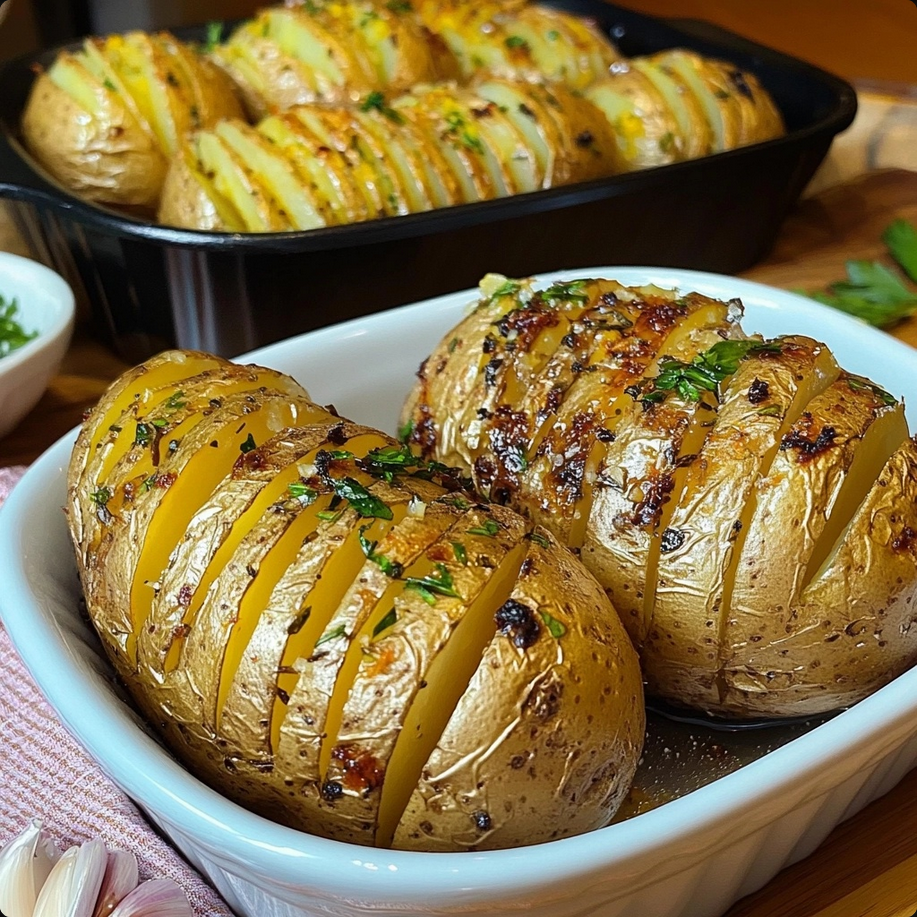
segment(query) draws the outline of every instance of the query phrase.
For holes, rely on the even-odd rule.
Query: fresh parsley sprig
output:
[[[847,279],[830,284],[826,291],[802,292],[817,301],[847,313],[877,327],[887,328],[917,312],[917,291],[907,285],[900,272],[878,261],[850,260],[845,264]],[[891,257],[909,279],[917,283],[917,228],[906,219],[898,219],[888,226],[882,236]]]
[[[643,402],[658,403],[664,400],[669,393],[675,392],[685,401],[699,401],[704,391],[716,392],[720,383],[737,371],[740,361],[752,354],[764,352],[780,352],[780,345],[753,340],[719,341],[687,363],[671,358],[662,358],[659,363],[660,371],[657,376],[646,381],[645,385],[636,387],[635,395]]]
[[[38,331],[26,332],[22,326],[16,319],[18,304],[16,299],[8,301],[0,294],[0,357],[5,356],[32,340],[37,336]]]

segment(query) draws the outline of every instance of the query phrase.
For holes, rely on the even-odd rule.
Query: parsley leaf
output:
[[[400,113],[385,103],[385,98],[382,92],[378,91],[374,91],[369,93],[364,101],[360,104],[360,111],[365,112],[375,110],[390,120],[397,124],[402,124],[404,119]]]
[[[473,534],[493,537],[499,533],[499,525],[494,519],[487,519],[482,526],[473,527],[467,530],[468,534]]]
[[[365,532],[369,529],[371,524],[360,527],[358,534],[359,542],[365,556],[372,562],[377,564],[385,575],[391,578],[397,578],[401,576],[403,572],[403,567],[400,563],[396,562],[385,556],[376,552],[378,541],[371,541],[365,536]]]
[[[348,500],[360,516],[392,520],[393,516],[392,510],[380,499],[372,494],[362,485],[351,477],[345,477],[341,479],[332,479],[330,483],[336,495],[342,499]]]
[[[205,53],[209,53],[213,52],[222,39],[224,24],[219,21],[211,21],[206,25],[205,40],[202,49]]]
[[[8,302],[0,294],[0,357],[5,356],[37,337],[38,331],[27,333],[15,317],[18,310],[18,304],[16,298]]]
[[[312,488],[301,482],[295,482],[288,485],[288,491],[292,497],[298,500],[305,506],[311,505],[317,499],[318,493]]]
[[[688,363],[664,356],[659,363],[660,372],[656,377],[646,380],[640,385],[635,387],[638,393],[643,392],[640,400],[651,403],[661,402],[670,393],[674,391],[685,401],[699,401],[703,391],[715,392],[719,384],[737,371],[740,362],[749,355],[764,352],[780,352],[780,344],[751,340],[719,341]]]
[[[400,446],[385,446],[372,450],[359,463],[363,470],[375,477],[381,478],[388,482],[393,480],[395,475],[422,464],[421,460],[405,445]]]
[[[454,588],[453,578],[443,563],[436,563],[436,574],[428,574],[422,578],[407,577],[405,588],[417,591],[428,605],[435,605],[436,595],[458,598],[462,598]]]
[[[877,327],[887,328],[917,312],[917,292],[907,286],[899,273],[881,262],[861,260],[851,260],[846,263],[847,279],[830,284],[826,291],[811,292],[799,291],[817,301],[847,313]],[[911,280],[917,282],[917,228],[907,220],[899,219],[888,226],[882,236],[891,256]]]
[[[395,624],[398,619],[396,610],[393,606],[388,613],[379,621],[377,623],[373,629],[372,634],[374,638],[387,629]]]

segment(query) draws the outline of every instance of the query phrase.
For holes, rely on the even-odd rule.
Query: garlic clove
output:
[[[40,821],[34,820],[19,835],[7,843],[0,852],[0,912],[8,917],[32,917],[38,895],[54,865],[61,858],[61,853],[48,833],[43,830]]]
[[[126,896],[111,913],[109,917],[193,917],[192,909],[184,891],[172,879],[152,879],[142,883]]]
[[[92,917],[108,917],[118,903],[137,887],[139,880],[137,861],[133,855],[123,850],[109,850],[104,876],[96,905]]]
[[[32,917],[92,917],[104,876],[108,858],[104,843],[97,838],[81,845],[69,848],[53,868],[38,896]]]

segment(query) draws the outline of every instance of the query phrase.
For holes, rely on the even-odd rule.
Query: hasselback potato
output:
[[[78,51],[61,53],[46,72],[38,74],[23,115],[22,133],[31,152],[53,177],[70,189],[94,202],[153,209],[158,203],[168,164],[190,131],[214,125],[222,118],[241,117],[242,111],[229,78],[210,61],[167,33],[150,34],[132,32],[103,39],[87,39]]]
[[[536,290],[530,282],[491,276],[482,285],[482,298],[470,316],[448,333],[423,366],[403,413],[405,439],[423,456],[463,468],[489,498],[519,510],[573,548],[605,588],[639,650],[648,692],[671,702],[728,717],[810,715],[849,706],[917,661],[914,600],[917,588],[917,439],[909,439],[902,404],[870,381],[842,371],[826,346],[806,337],[746,338],[739,326],[740,305],[653,288],[625,288],[612,281],[584,279]]]
[[[195,134],[167,177],[159,216],[162,223],[193,228],[256,232],[302,229],[341,224],[506,196],[598,177],[617,171],[617,145],[608,123],[596,108],[564,88],[489,79],[472,90],[451,84],[423,87],[390,100],[376,92],[356,108],[300,107],[264,119],[256,128],[226,120],[211,130]]]
[[[300,386],[282,374],[193,352],[172,351],[154,358],[116,381],[85,421],[74,449],[68,477],[68,516],[88,611],[111,661],[151,725],[195,774],[242,804],[287,825],[353,843],[427,850],[480,849],[528,844],[585,831],[608,823],[627,791],[641,750],[645,720],[637,655],[601,587],[551,534],[504,507],[480,503],[446,467],[421,461],[392,439],[313,404]]]

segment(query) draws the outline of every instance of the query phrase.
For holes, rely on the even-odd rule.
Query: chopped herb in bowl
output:
[[[0,294],[0,358],[5,356],[37,337],[38,331],[27,332],[17,320],[18,306],[16,298],[9,302]]]

